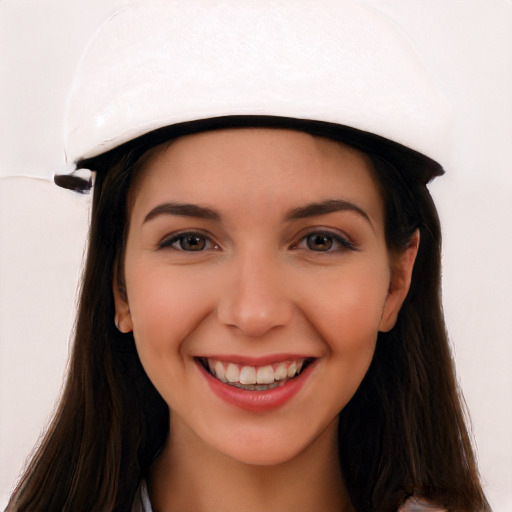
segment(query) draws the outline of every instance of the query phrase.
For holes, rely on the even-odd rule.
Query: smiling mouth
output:
[[[210,358],[197,358],[197,360],[209,374],[219,381],[234,387],[250,391],[266,391],[277,387],[282,386],[302,373],[313,360],[312,358],[306,358],[294,360],[290,360],[261,366],[254,366],[240,365],[235,363],[222,361]]]

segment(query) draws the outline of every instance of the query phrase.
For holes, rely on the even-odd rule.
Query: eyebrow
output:
[[[290,210],[285,217],[286,221],[297,220],[342,211],[351,211],[357,213],[369,223],[372,228],[374,228],[369,216],[363,209],[351,202],[341,199],[333,199],[311,204]],[[211,208],[188,203],[165,202],[152,209],[145,217],[143,223],[145,223],[161,215],[169,215],[191,217],[216,221],[221,221],[222,217],[217,211]]]
[[[342,211],[351,211],[356,213],[365,219],[373,229],[373,225],[369,216],[363,209],[351,202],[341,199],[332,199],[321,202],[309,204],[303,207],[292,209],[286,216],[287,221],[300,219],[327,214],[330,213]]]
[[[143,223],[147,222],[161,215],[168,215],[192,217],[217,221],[221,220],[220,214],[213,209],[193,204],[184,203],[175,203],[167,202],[159,205],[152,209],[145,217]]]

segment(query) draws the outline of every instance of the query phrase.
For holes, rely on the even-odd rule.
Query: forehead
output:
[[[188,202],[193,201],[228,208],[231,203],[248,208],[265,205],[283,208],[308,202],[330,199],[334,196],[350,200],[356,200],[376,215],[381,215],[382,201],[375,179],[373,167],[367,155],[344,144],[303,132],[292,130],[265,128],[238,128],[206,132],[182,137],[158,147],[147,154],[131,186],[131,203],[134,209],[145,208],[170,200]]]

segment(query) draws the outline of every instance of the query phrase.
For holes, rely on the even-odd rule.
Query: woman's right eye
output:
[[[212,242],[210,238],[201,233],[189,232],[184,232],[163,240],[160,244],[158,248],[171,248],[179,251],[200,252],[218,248],[218,246]]]

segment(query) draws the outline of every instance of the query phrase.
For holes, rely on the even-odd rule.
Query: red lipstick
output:
[[[197,365],[213,393],[227,403],[248,411],[259,412],[266,412],[277,408],[287,402],[300,391],[310,376],[314,362],[307,365],[299,375],[280,384],[276,387],[264,390],[249,390],[241,388],[222,382],[209,373],[198,360]]]

